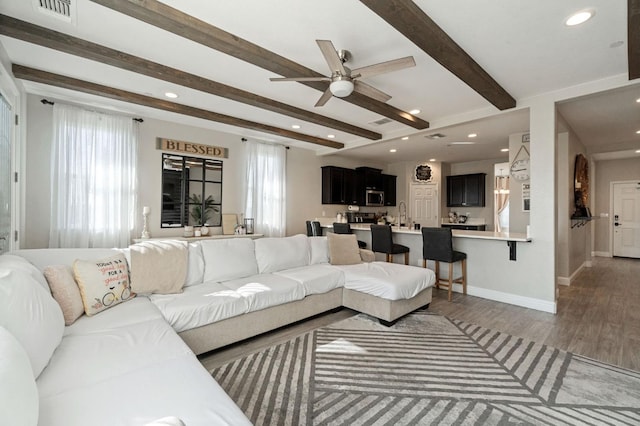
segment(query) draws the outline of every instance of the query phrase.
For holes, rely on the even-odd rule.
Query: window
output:
[[[255,218],[255,232],[264,234],[265,236],[278,237],[285,235],[286,219],[286,148],[281,145],[270,145],[253,142],[247,142],[247,186],[245,214],[246,218]]]
[[[127,247],[133,235],[136,213],[136,173],[138,134],[137,123],[130,118],[81,109],[73,106],[56,103],[53,108],[54,130],[52,148],[52,177],[51,200],[50,247]]]
[[[165,153],[162,157],[162,204],[161,227],[182,227],[187,225],[200,226],[221,226],[222,188],[222,181],[223,161],[179,156]]]

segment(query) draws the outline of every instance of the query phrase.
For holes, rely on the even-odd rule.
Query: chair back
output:
[[[307,232],[307,236],[322,236],[322,231],[321,226],[319,221],[306,221]]]
[[[391,253],[393,248],[392,231],[390,226],[386,225],[377,225],[371,224],[371,239],[372,251],[382,253]]]
[[[453,258],[452,233],[450,228],[444,228],[422,227],[423,247],[423,259],[446,262],[451,263]]]
[[[349,223],[335,223],[334,221],[333,226],[333,232],[337,234],[351,234],[352,232],[351,228]]]

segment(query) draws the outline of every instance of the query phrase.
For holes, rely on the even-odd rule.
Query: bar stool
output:
[[[308,236],[322,236],[322,229],[319,221],[306,221],[307,235]]]
[[[351,234],[353,233],[349,223],[333,223],[333,232],[337,234]],[[366,248],[366,242],[358,240],[358,244],[359,248]]]
[[[392,256],[396,254],[400,254],[404,253],[405,266],[409,264],[409,247],[402,245],[393,243],[391,226],[385,225],[371,225],[371,235],[372,251],[376,252],[385,253],[387,262],[392,262]]]
[[[440,288],[440,284],[448,289],[448,301],[452,301],[452,288],[454,283],[461,283],[463,288],[463,294],[467,295],[466,253],[453,250],[452,241],[452,233],[450,228],[422,228],[423,244],[423,267],[427,268],[427,261],[431,260],[435,261],[436,288]],[[448,279],[446,280],[440,278],[440,262],[444,262],[449,264],[449,270]],[[461,260],[462,274],[459,278],[453,278],[453,264]]]

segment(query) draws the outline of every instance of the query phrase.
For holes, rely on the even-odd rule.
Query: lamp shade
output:
[[[354,85],[352,81],[348,80],[335,80],[330,85],[330,90],[333,95],[337,97],[344,97],[348,96],[352,93],[354,89]]]

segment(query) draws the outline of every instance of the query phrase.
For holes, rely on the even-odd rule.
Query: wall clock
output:
[[[415,180],[419,182],[430,182],[432,179],[432,171],[431,167],[427,164],[418,164],[415,169],[414,176]]]
[[[514,158],[514,160],[511,164],[510,169],[511,176],[515,179],[519,181],[525,181],[530,179],[530,163],[529,152],[523,144],[518,152]],[[520,155],[524,149],[525,155]]]

